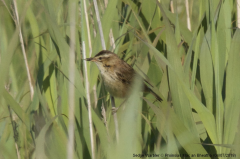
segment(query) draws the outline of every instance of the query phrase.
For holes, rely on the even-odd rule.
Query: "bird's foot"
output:
[[[117,112],[119,108],[113,107],[112,107],[111,111],[112,109],[112,114],[118,113]]]

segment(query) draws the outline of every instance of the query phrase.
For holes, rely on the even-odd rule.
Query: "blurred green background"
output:
[[[87,104],[86,83],[89,82],[92,113],[95,158],[141,158],[168,158],[202,158],[201,154],[206,158],[239,158],[239,150],[240,74],[240,32],[237,26],[237,2],[226,0],[188,0],[189,14],[191,29],[187,25],[186,0],[98,0],[97,3],[107,49],[114,52],[154,85],[152,89],[164,99],[161,103],[157,101],[149,94],[139,94],[136,89],[131,97],[124,104],[122,99],[116,99],[116,106],[123,105],[117,112],[119,131],[119,142],[117,142],[114,121],[111,110],[110,95],[104,88],[98,69],[94,64],[87,63],[87,72],[84,72],[82,43],[85,43],[86,57],[93,56],[102,50],[101,41],[93,1],[86,0],[86,10],[84,10],[83,1],[69,0],[17,0],[17,8],[30,76],[34,90],[32,99],[27,72],[19,36],[19,28],[17,22],[16,9],[12,0],[0,0],[0,135],[0,158],[40,158],[67,158],[69,90],[69,84],[74,85],[75,118],[74,141],[74,158],[92,158]],[[74,43],[75,59],[74,64],[75,80],[73,84],[69,79],[69,51],[71,42]],[[70,22],[71,10],[70,3],[74,3],[76,8],[74,24]],[[70,28],[73,24],[76,28],[75,33],[75,39],[71,39]],[[85,80],[84,76],[88,76],[89,81]],[[84,17],[88,17],[89,25]],[[171,154],[176,156],[167,156]]]

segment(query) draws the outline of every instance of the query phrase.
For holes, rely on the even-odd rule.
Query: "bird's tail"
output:
[[[148,90],[158,101],[162,102],[163,101],[161,97],[155,93],[152,89],[148,88]]]

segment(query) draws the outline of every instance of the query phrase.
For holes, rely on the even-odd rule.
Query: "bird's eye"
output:
[[[103,59],[101,58],[103,57],[99,57],[99,60]]]

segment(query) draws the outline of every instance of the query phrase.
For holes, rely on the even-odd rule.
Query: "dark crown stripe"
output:
[[[112,52],[107,50],[104,50],[100,51],[97,55],[96,53],[95,57],[107,54],[112,54]]]

